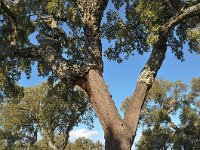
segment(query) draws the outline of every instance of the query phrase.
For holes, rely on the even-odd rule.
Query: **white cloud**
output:
[[[73,130],[69,133],[70,137],[70,139],[76,139],[80,137],[91,138],[91,137],[99,134],[98,131],[91,131],[87,129],[79,129],[77,130]]]

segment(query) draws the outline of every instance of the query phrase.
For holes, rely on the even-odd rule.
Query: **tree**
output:
[[[171,130],[166,128],[160,128],[158,129],[145,129],[147,130],[143,131],[142,136],[140,139],[140,141],[136,144],[137,150],[158,150],[156,149],[165,150],[170,149],[172,148],[170,144],[172,143],[171,138]]]
[[[75,140],[74,143],[69,143],[67,146],[66,150],[102,150],[103,148],[103,144],[102,146],[101,142],[97,141],[98,142],[94,142],[91,140],[83,138],[79,138]]]
[[[140,119],[143,130],[142,135],[139,141],[136,145],[138,150],[161,149],[183,149],[187,150],[192,149],[199,149],[200,145],[199,142],[200,138],[199,134],[200,124],[200,119],[199,114],[200,110],[199,103],[199,86],[198,86],[200,82],[199,78],[192,78],[190,92],[187,88],[186,84],[182,83],[181,81],[171,82],[161,79],[157,79],[154,83],[152,87],[147,96],[147,100],[141,114]],[[127,97],[121,106],[124,111],[130,101]]]
[[[63,84],[58,84],[54,87],[49,87],[45,82],[39,86],[29,87],[24,89],[24,97],[22,98],[12,100],[6,100],[1,106],[2,109],[0,113],[1,115],[1,120],[0,122],[3,134],[2,141],[8,147],[12,146],[13,149],[17,147],[17,144],[21,146],[17,149],[25,148],[32,149],[37,146],[38,134],[42,136],[43,141],[45,141],[47,149],[60,150],[64,150],[67,145],[69,136],[69,132],[79,123],[83,123],[87,125],[91,128],[95,116],[91,105],[88,100],[87,96],[82,90],[77,88],[73,91],[67,92],[67,85]],[[61,141],[58,146],[57,140],[58,135]]]
[[[19,80],[21,71],[25,71],[29,76],[31,72],[31,64],[37,63],[39,75],[48,76],[51,83],[59,81],[70,84],[72,89],[74,85],[78,85],[84,89],[90,98],[94,108],[101,123],[105,134],[105,150],[121,149],[126,150],[130,149],[135,137],[140,113],[148,92],[151,87],[160,68],[164,60],[167,47],[171,48],[177,58],[183,60],[183,44],[187,43],[190,47],[190,51],[199,53],[199,42],[198,44],[200,4],[199,1],[167,0],[143,0],[139,1],[125,0],[114,0],[110,1],[106,0],[99,1],[95,0],[64,0],[60,1],[56,0],[52,0],[44,1],[38,0],[26,2],[22,0],[18,1],[5,1],[1,0],[1,15],[2,21],[0,35],[1,40],[0,44],[1,68],[2,75],[5,79],[1,87],[3,94],[7,94],[15,88],[14,83]],[[137,52],[140,54],[151,50],[151,54],[138,79],[135,91],[130,104],[125,112],[124,119],[121,118],[112,98],[103,79],[102,73],[103,73],[102,49],[101,38],[105,38],[110,41],[114,42],[114,46],[105,51],[105,55],[111,60],[123,61],[121,56],[127,57]],[[108,2],[112,3],[115,7],[107,13],[107,20],[102,26],[101,21]],[[37,34],[36,38],[38,43],[32,43],[28,37],[33,33]],[[119,13],[123,8],[125,15],[120,16]],[[7,83],[14,86],[7,86]]]

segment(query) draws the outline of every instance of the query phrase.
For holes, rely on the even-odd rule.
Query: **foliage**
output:
[[[140,139],[139,143],[137,143],[137,149],[140,150],[151,150],[166,149],[170,149],[171,147],[171,145],[170,145],[172,141],[171,140],[171,130],[167,128],[161,128],[157,129],[145,129],[147,130],[143,131],[142,136]],[[152,136],[149,136],[150,135]]]
[[[147,97],[147,101],[142,111],[141,117],[141,122],[143,129],[142,136],[137,144],[137,148],[142,150],[149,149],[199,149],[200,145],[199,143],[200,139],[199,133],[200,129],[200,119],[199,115],[200,111],[199,102],[200,102],[199,97],[199,78],[193,78],[191,82],[190,91],[187,90],[187,86],[183,83],[181,81],[171,82],[161,79],[157,79],[154,83]],[[128,98],[123,102],[122,109],[125,109],[129,99]]]
[[[82,123],[86,124],[90,129],[92,126],[94,113],[90,103],[89,102],[86,94],[78,88],[73,90],[68,93],[66,89],[67,85],[62,84],[58,84],[54,87],[50,87],[45,83],[41,84],[43,85],[25,88],[24,93],[24,97],[22,98],[11,100],[6,100],[1,106],[1,126],[3,133],[7,137],[3,137],[2,140],[6,141],[14,146],[16,146],[16,142],[21,144],[23,146],[31,145],[31,147],[36,143],[39,133],[45,140],[50,139],[52,143],[55,143],[56,137],[58,135],[62,135],[62,141],[58,147],[62,148],[66,146],[69,137],[69,133],[78,123]]]
[[[86,40],[84,40],[84,36],[86,36],[84,23],[81,14],[81,9],[77,8],[77,5],[75,1],[67,0],[57,1],[59,0],[51,0],[43,1],[39,0],[33,1],[26,1],[20,0],[12,1],[4,0],[4,2],[10,10],[9,11],[1,10],[0,13],[0,45],[1,45],[0,49],[2,52],[6,49],[19,49],[22,51],[27,51],[31,49],[42,50],[44,56],[50,55],[49,59],[57,58],[61,59],[64,54],[71,67],[78,65],[79,66],[86,67],[92,63],[88,58],[90,58],[87,50],[84,50],[87,45]],[[140,54],[149,51],[149,48],[157,41],[160,28],[164,24],[173,16],[178,13],[184,8],[197,4],[199,1],[167,0],[164,1],[160,0],[137,1],[127,0],[111,0],[115,7],[115,9],[108,10],[107,15],[107,19],[102,26],[102,34],[104,38],[114,42],[114,47],[111,47],[106,50],[105,55],[111,60],[123,61],[122,57],[128,58],[128,56],[133,55],[136,51]],[[44,76],[49,76],[49,78],[56,80],[58,75],[52,72],[51,64],[45,63],[44,59],[38,59],[37,56],[24,58],[13,54],[12,56],[6,55],[1,57],[1,73],[0,75],[3,83],[0,84],[1,91],[1,95],[5,94],[9,95],[11,91],[17,91],[14,86],[20,78],[22,72],[26,73],[28,78],[30,78],[32,65],[37,64],[39,75]],[[167,40],[168,45],[179,59],[183,59],[183,53],[182,49],[184,44],[188,42],[191,52],[194,51],[199,53],[199,16],[196,16],[182,22],[172,29]],[[124,15],[118,15],[124,11]],[[32,38],[36,38],[33,44]]]
[[[98,141],[96,142],[94,142],[91,140],[83,138],[78,138],[78,139],[73,142],[74,143],[69,143],[66,149],[67,150],[102,150],[103,148],[103,147],[102,143]]]
[[[143,0],[139,1],[125,0],[113,0],[116,9],[110,9],[107,13],[107,22],[103,24],[102,28],[103,32],[103,36],[114,44],[114,46],[111,46],[105,53],[109,60],[115,60],[119,62],[123,62],[123,57],[128,58],[128,56],[133,55],[137,52],[137,53],[142,54],[150,50],[148,49],[155,44],[158,39],[159,33],[161,28],[170,18],[176,14],[180,13],[183,9],[198,3],[198,1],[167,0]],[[198,40],[199,40],[199,15],[182,22],[172,29],[170,33],[167,38],[167,42],[169,47],[178,59],[184,60],[183,53],[183,45],[187,42],[189,42],[190,51],[199,53],[200,47]],[[120,15],[123,11],[126,14]]]

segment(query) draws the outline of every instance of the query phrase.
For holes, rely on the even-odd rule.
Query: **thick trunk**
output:
[[[132,145],[132,136],[128,136],[130,135],[126,133],[124,129],[122,120],[114,103],[105,83],[102,77],[97,70],[90,70],[84,80],[79,80],[79,85],[87,92],[90,97],[91,101],[99,119],[103,127],[105,135],[105,149],[108,150],[130,150]]]
[[[105,150],[131,150],[131,148],[132,144],[128,142],[130,141],[129,140],[123,137],[119,137],[117,141],[116,138],[112,136],[105,136]]]
[[[122,123],[122,119],[121,119],[117,109],[112,98],[112,97],[107,89],[107,87],[102,77],[99,72],[100,71],[94,70],[90,70],[88,74],[86,75],[85,79],[80,81],[79,84],[88,94],[90,98],[94,108],[103,127],[106,135],[112,133],[112,135],[118,134],[118,131],[121,131]]]
[[[129,105],[128,109],[125,113],[125,117],[123,122],[115,105],[104,81],[99,71],[95,70],[90,70],[86,76],[84,80],[80,80],[79,84],[89,95],[94,108],[103,127],[105,135],[105,146],[106,150],[130,150],[134,140],[136,134],[139,118],[140,112],[142,108],[144,102],[149,89],[150,88],[163,61],[165,57],[166,47],[165,40],[159,41],[159,43],[155,45],[152,53],[147,63],[141,73],[141,75],[138,80],[135,92],[133,96],[133,99]]]
[[[110,135],[105,135],[105,150],[131,150],[132,144],[131,139],[132,135],[130,138],[129,134],[125,134],[128,132],[124,132],[124,127],[123,130],[120,132],[119,132],[117,136],[115,135],[116,136]]]
[[[114,138],[113,134],[105,135],[105,149],[108,150],[131,150],[132,145],[136,134],[138,124],[140,112],[145,99],[146,95],[148,91],[148,87],[145,83],[139,82],[138,81],[137,85],[133,98],[134,99],[131,103],[132,108],[129,113],[129,120],[124,121],[122,127],[120,131],[118,131]]]
[[[108,149],[112,149],[113,150],[120,146],[122,142],[121,143],[121,139],[123,131],[123,125],[122,120],[120,116],[112,98],[102,77],[99,72],[100,71],[94,70],[90,70],[88,74],[86,75],[85,79],[80,81],[79,84],[88,94],[99,119],[103,127],[105,135],[105,140],[106,140],[105,144],[106,150]]]

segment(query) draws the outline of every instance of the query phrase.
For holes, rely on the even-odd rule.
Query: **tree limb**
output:
[[[162,26],[161,31],[162,36],[160,37],[166,37],[169,33],[171,29],[184,20],[186,20],[192,17],[200,14],[200,3],[199,3],[195,5],[190,7],[183,10],[179,13],[173,17],[166,23]]]
[[[3,1],[4,0],[0,0],[0,7],[11,20],[12,18],[12,21],[16,22],[16,18],[12,11],[9,9]]]
[[[61,79],[70,79],[74,80],[79,77],[84,77],[90,69],[95,67],[95,65],[89,64],[81,65],[72,63],[72,62],[63,58],[59,56],[56,56],[56,53],[52,52],[36,46],[25,48],[17,48],[13,46],[11,46],[10,49],[2,50],[0,52],[0,57],[2,61],[4,57],[5,58],[10,57],[12,58],[14,57],[25,58],[29,58],[35,60],[35,61],[40,60],[44,61],[47,65],[51,67],[52,71]]]
[[[161,27],[159,34],[158,41],[154,44],[152,52],[149,59],[146,64],[141,73],[140,77],[137,79],[141,81],[141,82],[145,82],[145,83],[150,85],[151,86],[160,67],[161,66],[164,59],[161,62],[161,58],[157,56],[160,55],[164,55],[165,51],[164,48],[166,43],[166,39],[171,29],[181,22],[199,14],[200,14],[200,2],[199,4],[192,6],[184,10],[178,14],[173,17]],[[155,50],[158,49],[157,51]],[[160,63],[159,61],[160,58]]]
[[[3,11],[5,14],[5,15],[11,24],[12,30],[11,38],[12,36],[11,41],[10,45],[11,44],[12,45],[16,45],[17,30],[17,22],[16,17],[12,11],[10,10],[8,6],[6,6],[6,4],[2,1],[4,0],[0,0],[0,7]]]

